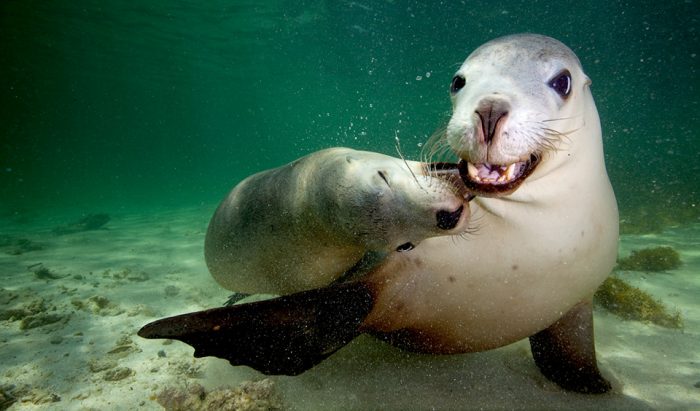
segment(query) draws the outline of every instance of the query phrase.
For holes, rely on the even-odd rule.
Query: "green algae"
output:
[[[620,270],[637,271],[654,272],[665,271],[675,269],[680,267],[681,261],[679,253],[671,247],[667,246],[662,246],[658,247],[648,248],[633,251],[629,256],[619,260],[617,268]]]
[[[650,322],[660,326],[668,328],[683,329],[683,321],[679,312],[670,313],[665,305],[660,301],[656,299],[646,292],[629,284],[623,280],[615,276],[611,276],[601,285],[595,295],[595,301],[601,306],[623,319],[640,321],[648,323]]]

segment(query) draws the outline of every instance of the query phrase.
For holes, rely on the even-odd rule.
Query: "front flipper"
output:
[[[166,338],[180,340],[195,348],[194,357],[213,356],[226,359],[233,365],[247,365],[265,374],[297,375],[316,365],[359,335],[359,326],[372,309],[374,301],[373,294],[366,284],[361,282],[335,284],[325,288],[311,290],[263,301],[207,310],[161,319],[148,324],[139,330],[138,335],[145,338]]]
[[[252,294],[235,292],[229,296],[227,300],[224,304],[224,306],[230,306],[234,305],[240,301],[250,296]]]
[[[589,300],[576,305],[560,319],[548,328],[530,337],[531,350],[536,364],[544,375],[549,379],[565,389],[582,393],[605,393],[611,389],[610,383],[602,377],[597,366],[593,333],[593,326],[592,305]]]

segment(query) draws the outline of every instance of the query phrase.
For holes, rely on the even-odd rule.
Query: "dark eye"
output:
[[[398,246],[396,250],[398,252],[403,252],[412,250],[415,247],[413,243],[409,242],[408,242]]]
[[[452,80],[450,88],[450,92],[453,94],[458,92],[460,90],[465,86],[465,78],[460,75],[456,75]]]
[[[553,89],[563,98],[567,98],[571,92],[572,84],[571,74],[568,70],[564,70],[556,75],[553,79],[549,81],[548,85]]]

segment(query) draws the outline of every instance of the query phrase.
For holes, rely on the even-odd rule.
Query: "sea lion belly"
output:
[[[618,228],[616,203],[609,182],[597,182],[599,195],[591,197],[585,202],[572,195],[541,201],[528,205],[521,203],[517,193],[510,196],[510,200],[478,198],[471,203],[473,219],[477,222],[475,232],[467,236],[430,238],[408,253],[394,254],[374,275],[372,282],[380,290],[375,308],[365,322],[365,328],[378,332],[396,345],[416,351],[436,353],[456,353],[480,351],[506,345],[532,335],[552,324],[580,301],[590,297],[612,269],[616,259]],[[568,207],[576,212],[562,212]]]

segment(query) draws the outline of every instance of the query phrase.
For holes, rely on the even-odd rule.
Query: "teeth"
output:
[[[478,169],[473,164],[469,163],[467,164],[468,168],[468,171],[470,176],[477,176],[478,174]]]
[[[505,180],[509,181],[512,180],[515,173],[515,168],[516,164],[514,163],[510,165],[509,165],[506,170],[505,173]]]
[[[467,163],[467,167],[469,176],[473,181],[480,183],[506,183],[512,181],[515,177],[516,172],[519,163],[513,163],[507,166],[491,166],[484,164],[478,167],[470,163]]]
[[[479,181],[480,179],[478,176],[478,169],[473,164],[469,163],[467,164],[468,168],[468,172],[470,177],[475,180]]]

